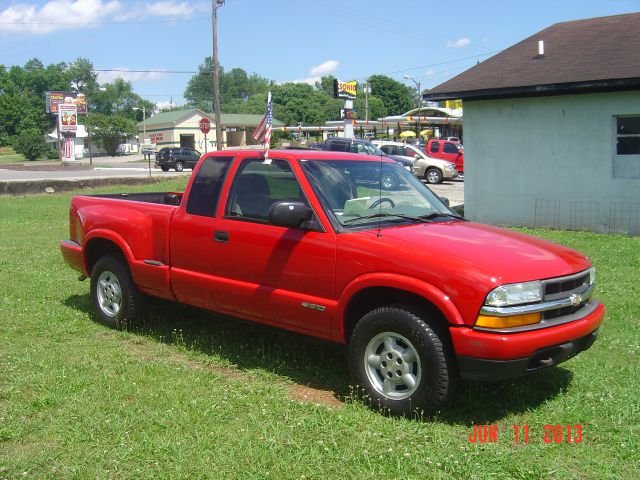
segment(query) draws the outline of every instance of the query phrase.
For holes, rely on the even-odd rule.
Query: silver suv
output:
[[[424,179],[430,184],[442,183],[445,180],[450,180],[459,176],[454,164],[448,161],[429,157],[426,153],[415,146],[405,143],[381,140],[376,140],[372,142],[381,150],[387,154],[408,159],[414,162],[414,174],[419,177]]]

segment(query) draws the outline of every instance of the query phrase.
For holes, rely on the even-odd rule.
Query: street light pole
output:
[[[213,91],[215,114],[216,146],[218,151],[222,150],[222,140],[221,117],[220,106],[219,83],[219,70],[217,46],[217,8],[224,4],[224,0],[212,0],[212,25],[213,59]]]
[[[421,97],[421,92],[420,81],[416,81],[414,78],[409,75],[405,74],[404,77],[406,79],[412,80],[416,86],[417,88],[418,97],[417,110],[418,115],[416,116],[420,117]],[[416,139],[418,134],[419,128],[419,124],[420,126],[421,122],[419,119],[416,122]]]

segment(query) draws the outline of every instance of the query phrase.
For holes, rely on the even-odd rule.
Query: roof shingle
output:
[[[514,91],[531,95],[537,93],[551,94],[564,89],[559,86],[588,87],[587,83],[603,88],[630,85],[640,89],[640,13],[628,14],[557,23],[512,46],[468,70],[428,91],[424,98],[431,100],[455,98],[472,98],[513,96]],[[544,56],[538,56],[538,40],[544,40]]]

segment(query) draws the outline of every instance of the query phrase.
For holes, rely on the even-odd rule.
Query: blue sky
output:
[[[557,22],[640,11],[640,0],[540,0],[536,1],[460,0],[455,2],[358,0],[227,0],[219,10],[218,35],[220,63],[227,69],[239,67],[279,82],[304,81],[311,83],[322,75],[332,74],[342,80],[363,80],[370,74],[385,74],[411,85],[403,76],[410,75],[425,88],[433,87],[507,47]],[[0,2],[0,62],[5,65],[22,65],[34,56],[47,64],[74,60],[79,57],[89,58],[97,69],[119,72],[100,72],[100,80],[109,81],[117,75],[131,81],[135,91],[143,97],[160,104],[183,102],[182,94],[192,73],[173,73],[195,71],[204,58],[212,53],[211,2],[170,0],[163,1],[81,0],[56,0],[48,1],[10,0]]]

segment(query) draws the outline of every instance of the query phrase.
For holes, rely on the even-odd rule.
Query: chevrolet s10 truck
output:
[[[267,160],[257,151],[225,151],[206,154],[200,159],[183,194],[173,192],[74,196],[71,202],[69,239],[60,243],[65,262],[91,280],[91,297],[100,320],[113,327],[136,319],[147,295],[176,301],[349,345],[349,366],[354,382],[373,405],[397,414],[438,409],[448,400],[458,379],[491,380],[520,376],[559,364],[592,345],[606,310],[593,296],[595,271],[587,257],[563,246],[512,231],[467,221],[451,210],[417,178],[392,159],[340,152],[288,150],[272,152]],[[391,188],[380,180],[390,173],[400,180]]]

